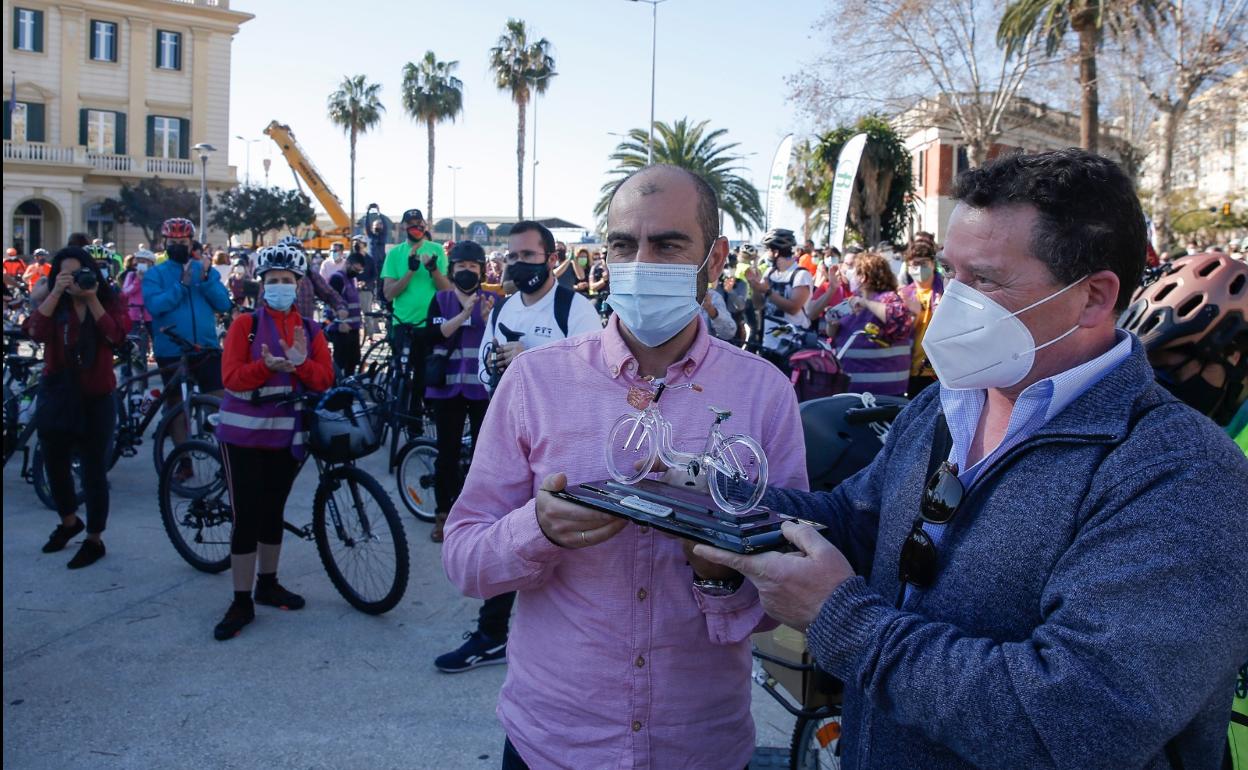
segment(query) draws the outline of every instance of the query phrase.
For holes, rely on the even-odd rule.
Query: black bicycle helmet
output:
[[[807,470],[811,491],[829,491],[870,463],[883,446],[882,433],[908,402],[904,397],[865,394],[844,393],[801,403],[799,407],[806,449]]]
[[[793,230],[778,228],[773,228],[764,235],[762,242],[765,247],[781,252],[791,252],[795,247],[797,242]]]
[[[486,256],[482,247],[476,242],[469,240],[456,242],[449,255],[449,263],[452,264],[459,262],[475,262],[484,267],[486,263]]]

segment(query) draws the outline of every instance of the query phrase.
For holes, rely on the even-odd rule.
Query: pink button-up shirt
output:
[[[521,354],[512,364],[494,396],[481,431],[470,473],[446,526],[443,560],[449,578],[466,594],[481,598],[518,591],[508,648],[508,671],[496,713],[524,761],[535,768],[704,768],[711,770],[746,767],[754,748],[754,731],[750,713],[750,634],[767,622],[754,587],[747,581],[733,596],[714,598],[697,591],[679,541],[632,524],[605,543],[582,549],[563,549],[545,538],[536,520],[534,498],[546,474],[564,471],[570,485],[609,478],[605,458],[606,435],[618,417],[632,409],[625,401],[628,388],[642,383],[615,317],[603,331],[556,342]],[[771,484],[806,490],[804,443],[794,390],[769,362],[711,337],[702,325],[689,351],[666,371],[669,385],[696,381],[705,391],[669,391],[661,401],[662,414],[673,424],[678,450],[700,451],[713,422],[710,405],[733,410],[724,433],[746,433],[759,439],[768,457]]]

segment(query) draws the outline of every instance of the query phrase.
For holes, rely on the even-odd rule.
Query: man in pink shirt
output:
[[[508,735],[503,768],[745,768],[754,752],[754,732],[750,712],[750,634],[767,623],[755,590],[740,574],[693,556],[691,544],[551,496],[569,484],[607,479],[605,452],[608,432],[618,416],[631,409],[625,400],[630,387],[654,388],[644,377],[661,378],[670,385],[697,382],[704,391],[672,390],[662,404],[678,449],[701,450],[713,420],[710,405],[734,411],[727,429],[758,438],[769,458],[771,484],[807,488],[802,434],[795,396],[786,379],[768,362],[710,336],[697,311],[711,275],[721,274],[729,248],[719,235],[716,194],[697,175],[669,166],[651,166],[624,180],[614,192],[608,215],[613,317],[606,329],[524,352],[511,364],[491,401],[469,476],[446,526],[443,560],[449,577],[465,594],[483,598],[509,591],[519,592],[508,647],[509,670],[496,711]],[[567,409],[567,393],[591,393],[609,408],[592,411]]]

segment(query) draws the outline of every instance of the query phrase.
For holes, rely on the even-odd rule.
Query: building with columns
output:
[[[237,185],[237,174],[228,157],[231,50],[234,35],[253,15],[229,9],[230,0],[4,0],[3,241],[26,255],[40,246],[54,252],[73,231],[116,242],[118,250],[132,251],[145,238],[139,228],[117,224],[100,209],[103,200],[117,196],[122,183],[155,177],[199,190],[202,163],[193,148],[203,142],[218,149],[207,157],[206,174],[210,193]],[[225,237],[209,233],[208,240],[221,244]]]

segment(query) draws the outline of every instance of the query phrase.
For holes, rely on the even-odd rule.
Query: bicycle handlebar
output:
[[[196,343],[192,343],[173,331],[174,326],[170,325],[159,329],[159,332],[167,337],[181,348],[186,353],[193,353],[205,351],[205,347]]]

